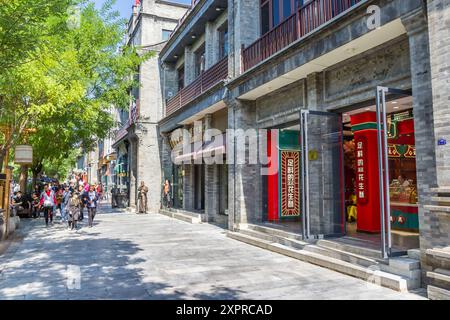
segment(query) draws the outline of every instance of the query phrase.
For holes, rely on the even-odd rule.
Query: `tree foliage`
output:
[[[124,39],[126,22],[119,18],[119,14],[111,10],[112,0],[108,1],[101,10],[97,10],[92,2],[81,0],[18,0],[8,1],[0,0],[0,56],[0,125],[6,125],[12,129],[12,135],[8,141],[4,141],[0,149],[0,162],[5,154],[6,149],[24,141],[32,145],[34,150],[34,169],[41,171],[44,167],[59,163],[70,156],[72,150],[81,147],[89,149],[97,138],[104,138],[114,124],[109,109],[113,106],[126,109],[130,103],[129,89],[135,85],[135,73],[140,63],[151,56],[151,53],[144,55],[137,55],[138,48],[120,46]],[[28,135],[24,134],[26,128],[34,128],[36,132]],[[7,27],[19,21],[19,29]]]

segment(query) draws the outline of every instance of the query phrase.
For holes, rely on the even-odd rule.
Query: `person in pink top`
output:
[[[84,190],[85,192],[89,192],[90,188],[89,184],[86,182],[85,182],[84,186]]]

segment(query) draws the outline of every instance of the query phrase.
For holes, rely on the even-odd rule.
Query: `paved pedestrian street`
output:
[[[190,224],[158,214],[138,215],[104,208],[97,214],[94,228],[87,228],[85,223],[77,232],[68,230],[58,223],[45,229],[43,218],[37,220],[23,219],[15,240],[0,258],[0,299],[6,299],[422,299],[422,297],[411,293],[401,293],[326,269],[306,263],[227,238],[225,230],[209,224]]]

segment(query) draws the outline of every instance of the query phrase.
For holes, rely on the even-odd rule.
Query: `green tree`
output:
[[[33,35],[42,39],[41,46],[33,48],[33,59],[14,66],[8,66],[8,70],[0,75],[0,123],[9,124],[13,131],[13,136],[0,147],[0,162],[5,154],[5,150],[23,140],[25,128],[32,127],[37,131],[29,137],[29,142],[34,148],[34,160],[33,170],[36,175],[47,165],[67,158],[68,151],[81,146],[89,150],[94,140],[104,138],[114,123],[109,110],[111,106],[126,108],[130,105],[129,89],[136,84],[134,75],[140,63],[153,54],[137,55],[138,48],[120,47],[126,31],[126,21],[119,18],[119,13],[111,11],[112,0],[107,2],[101,10],[96,10],[93,3],[77,1],[79,10],[79,18],[71,16],[67,13],[49,14],[43,24],[43,34]],[[59,29],[53,33],[46,32],[55,28]],[[31,1],[14,0],[19,3]],[[37,3],[43,1],[31,0]]]

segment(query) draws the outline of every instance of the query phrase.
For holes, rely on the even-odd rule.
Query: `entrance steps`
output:
[[[193,223],[193,224],[202,223],[203,218],[204,214],[177,209],[171,208],[164,208],[159,210],[159,213],[167,216],[173,218],[186,222]]]
[[[416,289],[420,287],[420,264],[418,260],[407,257],[389,259],[389,261],[385,261],[381,259],[345,250],[349,248],[349,245],[345,245],[326,240],[321,240],[313,242],[307,242],[302,240],[300,235],[262,226],[247,224],[249,225],[240,225],[238,232],[228,232],[228,237],[262,248],[288,256],[352,276],[399,291],[407,291]],[[353,248],[354,251],[358,250]]]
[[[426,275],[429,283],[427,288],[428,294],[429,299],[436,300],[450,300],[450,245],[449,247],[439,248],[435,248],[426,250],[427,258],[435,268],[431,271],[427,271]]]
[[[427,264],[431,265],[431,271],[426,272],[428,288],[427,289],[429,298],[435,300],[450,300],[450,245],[445,247],[439,247],[427,249],[425,253],[426,254]],[[433,205],[424,205],[425,209],[430,210],[437,219],[439,224],[439,231],[444,236],[448,238],[448,223],[450,216],[450,186],[434,188],[430,190],[436,195],[432,197]],[[445,243],[445,237],[442,242]]]

